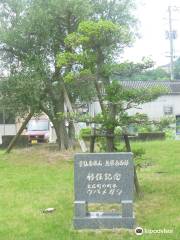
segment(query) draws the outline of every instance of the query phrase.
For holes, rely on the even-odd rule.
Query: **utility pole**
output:
[[[171,6],[168,7],[169,21],[169,32],[170,48],[170,68],[171,80],[174,80],[174,61],[173,63],[174,59],[174,50],[173,41],[174,35],[173,37],[172,22],[172,10]]]

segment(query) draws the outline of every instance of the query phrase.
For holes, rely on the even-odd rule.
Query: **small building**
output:
[[[180,115],[180,81],[137,81],[119,80],[119,82],[123,87],[133,89],[146,89],[156,87],[160,87],[165,88],[169,91],[168,92],[167,94],[163,94],[156,99],[150,102],[145,103],[138,106],[138,108],[134,108],[129,110],[128,111],[130,115],[133,115],[137,113],[144,114],[146,114],[150,120],[159,120],[163,117],[168,116],[172,116],[177,117],[175,116]],[[89,111],[91,115],[95,115],[101,111],[100,106],[98,101],[94,101],[96,102],[91,103],[89,107]]]
[[[156,87],[160,87],[165,88],[169,91],[168,92],[167,94],[163,94],[156,99],[150,102],[149,102],[139,105],[138,109],[133,109],[129,110],[130,115],[131,114],[139,113],[146,114],[149,118],[151,120],[159,120],[163,117],[168,116],[172,116],[176,117],[176,115],[180,115],[180,81],[120,81],[121,85],[127,88],[138,89],[146,89]]]

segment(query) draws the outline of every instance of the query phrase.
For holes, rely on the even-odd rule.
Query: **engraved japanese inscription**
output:
[[[130,154],[125,153],[121,154],[112,153],[106,154],[77,154],[75,157],[75,200],[84,200],[88,202],[93,202],[100,203],[98,202],[111,203],[121,202],[121,200],[128,200],[133,198],[133,167],[132,158],[129,158]]]

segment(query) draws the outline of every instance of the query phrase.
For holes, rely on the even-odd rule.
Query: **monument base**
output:
[[[135,217],[122,217],[121,215],[114,213],[93,212],[92,212],[89,212],[87,216],[83,217],[75,217],[74,220],[74,228],[77,229],[105,229],[124,228],[133,229],[134,227],[135,221]]]

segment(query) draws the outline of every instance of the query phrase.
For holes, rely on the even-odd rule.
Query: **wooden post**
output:
[[[10,152],[15,145],[19,137],[23,131],[26,127],[26,126],[31,118],[32,118],[33,114],[31,111],[28,115],[20,128],[17,133],[13,138],[9,144],[7,149],[6,152],[6,153],[10,153]]]
[[[90,152],[93,153],[94,152],[95,142],[96,137],[95,133],[95,129],[92,129],[90,140]]]
[[[136,167],[134,164],[134,179],[135,189],[138,196],[142,195],[141,194],[140,187],[137,175]],[[123,135],[126,147],[127,152],[131,152],[131,150],[132,152],[131,147],[128,135],[126,134]]]
[[[95,136],[91,136],[90,139],[90,153],[93,153],[94,152],[95,140]]]
[[[126,147],[127,152],[131,152],[131,148],[128,136],[126,133],[124,136],[124,139]]]

